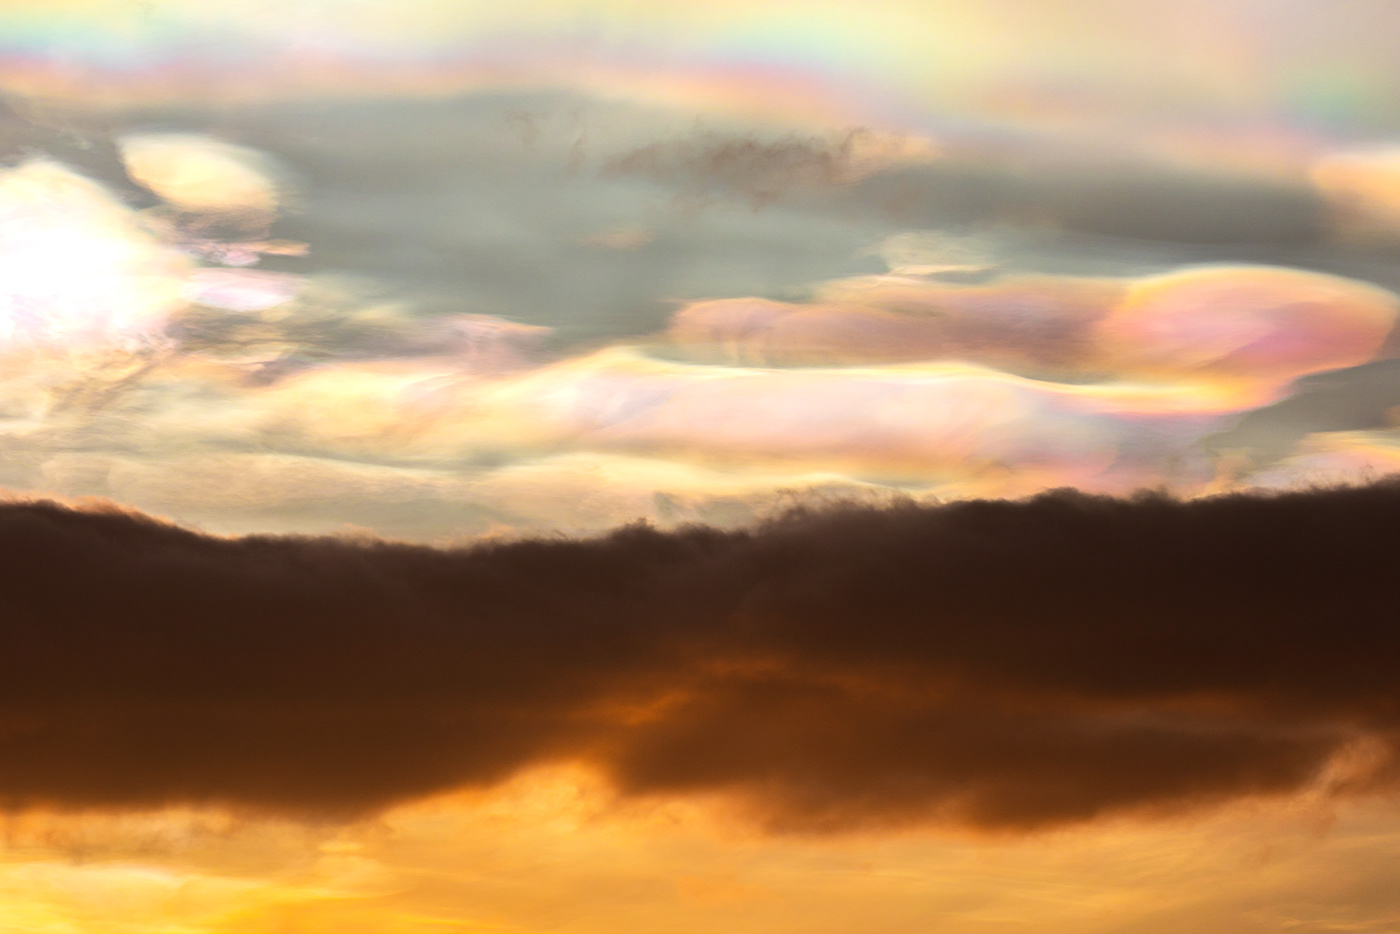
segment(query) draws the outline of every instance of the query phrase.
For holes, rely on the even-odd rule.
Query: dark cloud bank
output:
[[[622,529],[604,538],[533,540],[448,550],[376,542],[303,538],[215,539],[127,513],[74,511],[46,502],[0,505],[0,798],[7,807],[139,807],[204,801],[313,818],[349,817],[435,790],[502,779],[527,764],[578,756],[599,764],[623,793],[727,792],[773,829],[820,830],[936,819],[1010,830],[1079,820],[1114,811],[1167,809],[1308,786],[1340,752],[1366,745],[1371,765],[1349,776],[1353,789],[1388,783],[1400,744],[1400,636],[1396,592],[1400,482],[1369,487],[1179,502],[1157,497],[1120,500],[1059,491],[1027,501],[801,511],[747,531]]]

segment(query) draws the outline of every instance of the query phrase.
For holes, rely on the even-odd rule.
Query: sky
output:
[[[1388,867],[1400,849],[1400,699],[1390,670],[1400,434],[1400,12],[1389,0],[870,0],[478,3],[470,0],[6,0],[0,10],[0,621],[0,929],[17,931],[1104,932],[1400,931]]]

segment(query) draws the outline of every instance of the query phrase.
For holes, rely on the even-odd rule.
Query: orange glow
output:
[[[1400,811],[1379,801],[1337,805],[1316,791],[1292,799],[1251,801],[1188,818],[1122,819],[1091,827],[1015,837],[982,837],[932,830],[819,838],[756,836],[704,799],[616,802],[588,772],[566,767],[534,771],[491,791],[450,795],[395,810],[372,822],[344,828],[305,828],[211,812],[170,811],[144,815],[29,815],[10,821],[5,857],[0,863],[0,926],[25,931],[469,931],[696,932],[720,929],[817,934],[942,929],[1002,934],[1131,928],[1155,934],[1184,930],[1219,931],[1270,931],[1292,924],[1313,926],[1324,917],[1373,929],[1387,917],[1385,862],[1373,858],[1400,840]]]

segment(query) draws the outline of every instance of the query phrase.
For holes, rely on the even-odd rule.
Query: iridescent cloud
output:
[[[1173,378],[1196,374],[1208,379],[1284,382],[1315,372],[1360,364],[1374,357],[1394,327],[1400,300],[1392,293],[1363,283],[1291,269],[1208,267],[1146,278],[1132,284],[1123,299],[1095,329],[1107,358],[1124,371]]]

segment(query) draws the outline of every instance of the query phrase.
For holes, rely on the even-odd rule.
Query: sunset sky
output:
[[[1390,0],[528,0],[3,0],[0,25],[0,931],[429,931],[795,934],[1400,931],[1400,679],[1394,579],[1400,544],[1400,252],[1400,6]]]

